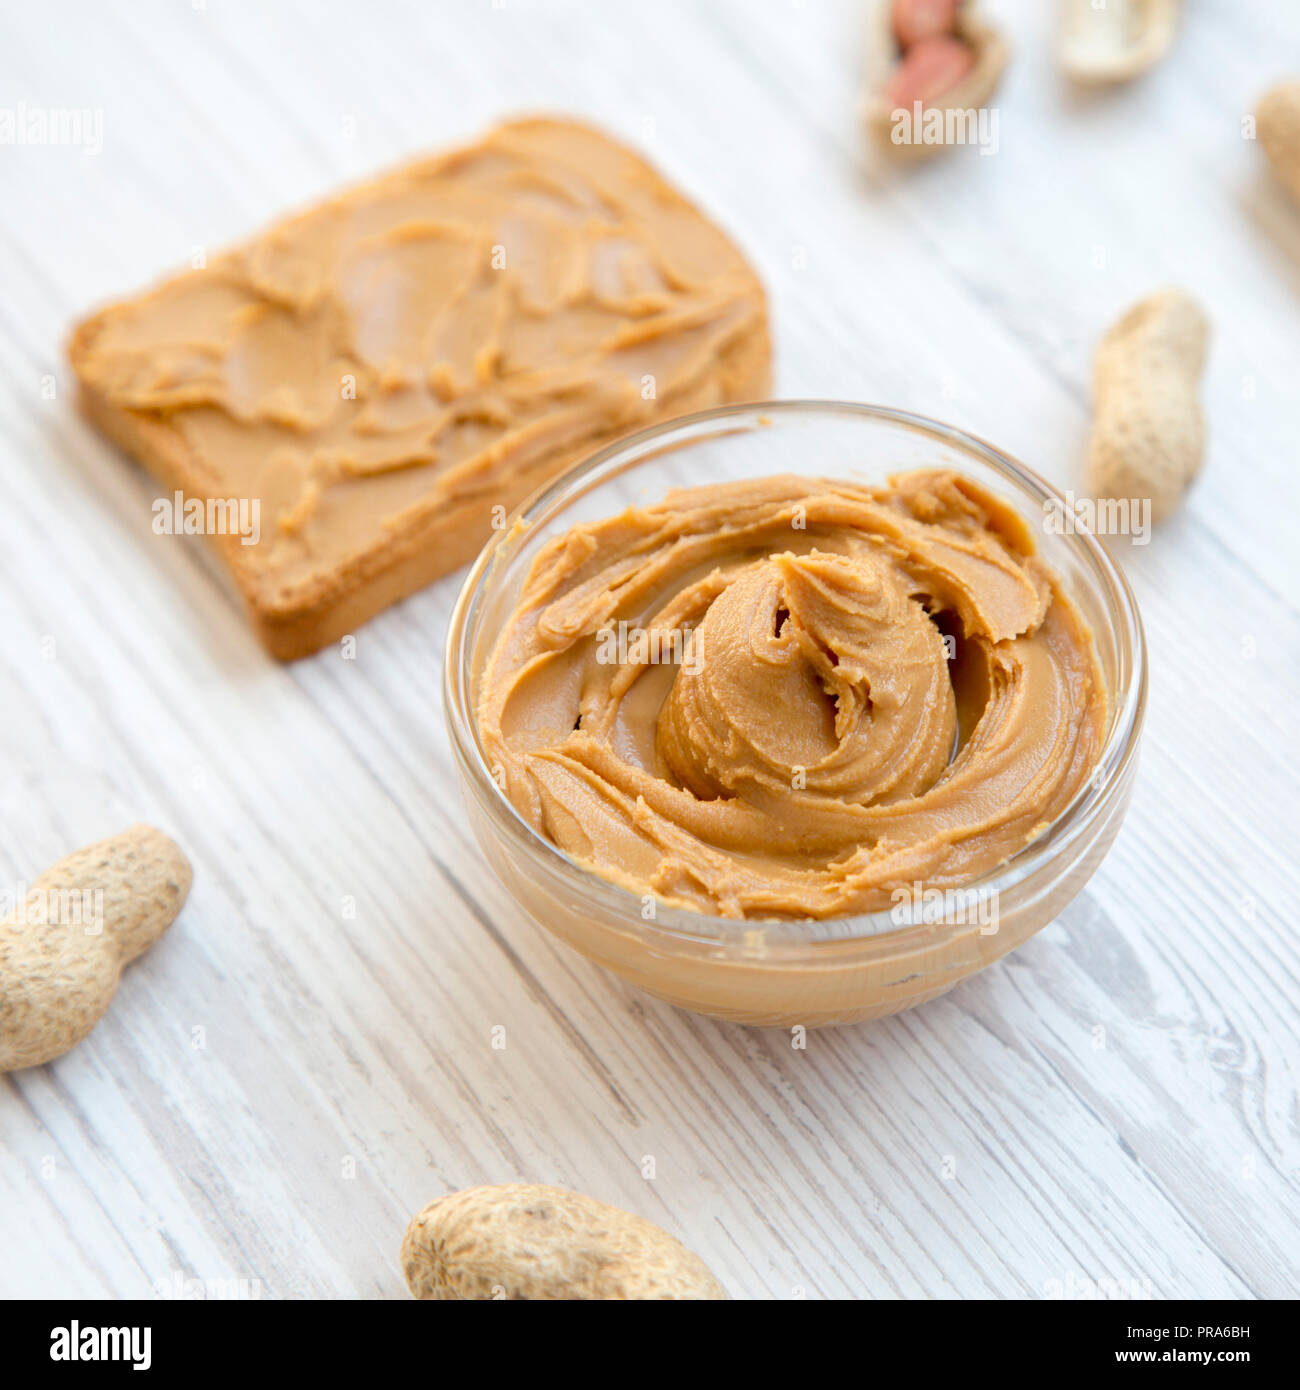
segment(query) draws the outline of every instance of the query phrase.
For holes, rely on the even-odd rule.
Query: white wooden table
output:
[[[856,111],[864,32],[860,3],[799,2],[323,4],[148,3],[108,8],[88,1],[23,7],[5,17],[0,107],[83,107],[102,114],[102,146],[0,146],[0,883],[26,880],[65,851],[143,818],[171,831],[193,857],[196,884],[182,919],[128,975],[113,1011],[88,1042],[54,1065],[0,1079],[0,1294],[140,1295],[190,1279],[264,1296],[404,1296],[396,1252],[407,1217],[445,1189],[519,1178],[568,1184],[647,1215],[685,1238],[739,1297],[1081,1296],[1095,1280],[1152,1297],[1292,1295],[1300,1263],[1296,905],[1300,546],[1300,212],[1273,185],[1240,123],[1266,85],[1300,66],[1300,9],[1197,0],[1171,60],[1142,84],[1090,100],[1065,89],[1051,57],[1052,5],[997,3],[1018,48],[1001,93],[997,155],[966,150],[902,178],[864,173]],[[733,231],[758,263],[773,296],[780,394],[869,399],[932,413],[992,439],[1063,486],[1079,486],[1094,340],[1130,301],[1169,281],[1196,291],[1216,323],[1205,394],[1213,436],[1206,471],[1181,516],[1126,560],[1146,617],[1153,674],[1140,780],[1123,835],[1085,893],[1057,923],[1012,957],[924,1009],[875,1025],[813,1034],[802,1052],[785,1035],[714,1024],[643,997],[548,939],[510,901],[467,836],[440,710],[441,645],[456,575],[363,628],[355,662],[330,652],[285,669],[260,654],[201,543],[151,534],[152,483],[78,419],[61,345],[73,317],[346,181],[524,108],[584,113],[640,146]]]

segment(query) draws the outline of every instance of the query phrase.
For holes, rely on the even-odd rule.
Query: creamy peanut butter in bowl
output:
[[[679,1006],[742,1023],[787,1027],[846,1023],[897,1012],[937,996],[1047,925],[1083,887],[1116,835],[1131,793],[1144,702],[1145,660],[1140,616],[1121,571],[1045,482],[989,446],[939,423],[884,408],[825,402],[778,402],[718,409],[658,425],[597,454],[524,504],[470,571],[450,626],[445,683],[448,720],[471,821],[489,861],[521,905],[546,929],[638,986]]]

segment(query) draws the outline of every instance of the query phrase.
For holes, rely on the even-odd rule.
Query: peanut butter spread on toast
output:
[[[582,124],[533,118],[502,125],[477,144],[415,163],[326,201],[136,299],[111,306],[78,327],[70,352],[91,415],[170,485],[196,495],[260,500],[261,540],[222,546],[271,647],[309,647],[330,636],[329,605],[362,591],[344,621],[353,622],[468,558],[490,537],[492,521],[573,460],[631,429],[686,411],[767,394],[769,350],[763,289],[733,243],[632,152]]]

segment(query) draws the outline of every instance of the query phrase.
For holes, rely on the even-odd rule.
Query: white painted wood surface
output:
[[[102,147],[0,147],[0,883],[26,879],[70,848],[143,818],[172,831],[194,859],[196,886],[180,923],[126,978],[115,1008],[88,1042],[54,1065],[0,1079],[0,1295],[148,1295],[158,1282],[243,1280],[259,1296],[403,1296],[396,1254],[407,1217],[444,1189],[516,1178],[566,1183],[657,1219],[700,1251],[738,1297],[1048,1296],[1112,1279],[1154,1296],[1291,1295],[1300,1266],[1296,905],[1300,545],[1300,211],[1273,185],[1241,123],[1265,85],[1300,68],[1300,9],[1196,0],[1170,61],[1138,85],[1087,99],[1064,87],[1052,59],[1053,5],[995,3],[1018,48],[1001,93],[998,153],[963,152],[899,178],[863,172],[856,109],[865,30],[861,3],[557,3],[96,5],[11,6],[4,23],[0,104],[102,111]],[[738,236],[767,278],[775,313],[779,393],[875,400],[934,414],[991,438],[1064,486],[1078,485],[1094,340],[1131,300],[1168,281],[1198,292],[1214,319],[1208,467],[1183,513],[1145,549],[1125,549],[1150,636],[1153,675],[1141,778],[1123,835],[1081,900],[1022,951],[927,1008],[875,1025],[791,1039],[694,1018],[645,998],[550,941],[510,901],[467,836],[440,711],[440,650],[456,575],[362,629],[355,663],[329,652],[286,670],[261,655],[201,545],[150,534],[151,482],[78,420],[60,344],[76,315],[351,179],[524,108],[585,113],[643,148]]]

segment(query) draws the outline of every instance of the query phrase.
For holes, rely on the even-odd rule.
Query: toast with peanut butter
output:
[[[476,144],[412,163],[281,222],[254,239],[78,324],[68,350],[88,417],[173,492],[204,502],[241,502],[258,520],[257,534],[214,534],[263,644],[279,659],[294,660],[348,634],[376,613],[472,558],[507,512],[538,485],[603,445],[637,428],[690,411],[769,394],[770,348],[764,292],[753,270],[728,238],[633,152],[591,127],[536,117],[503,124]]]

